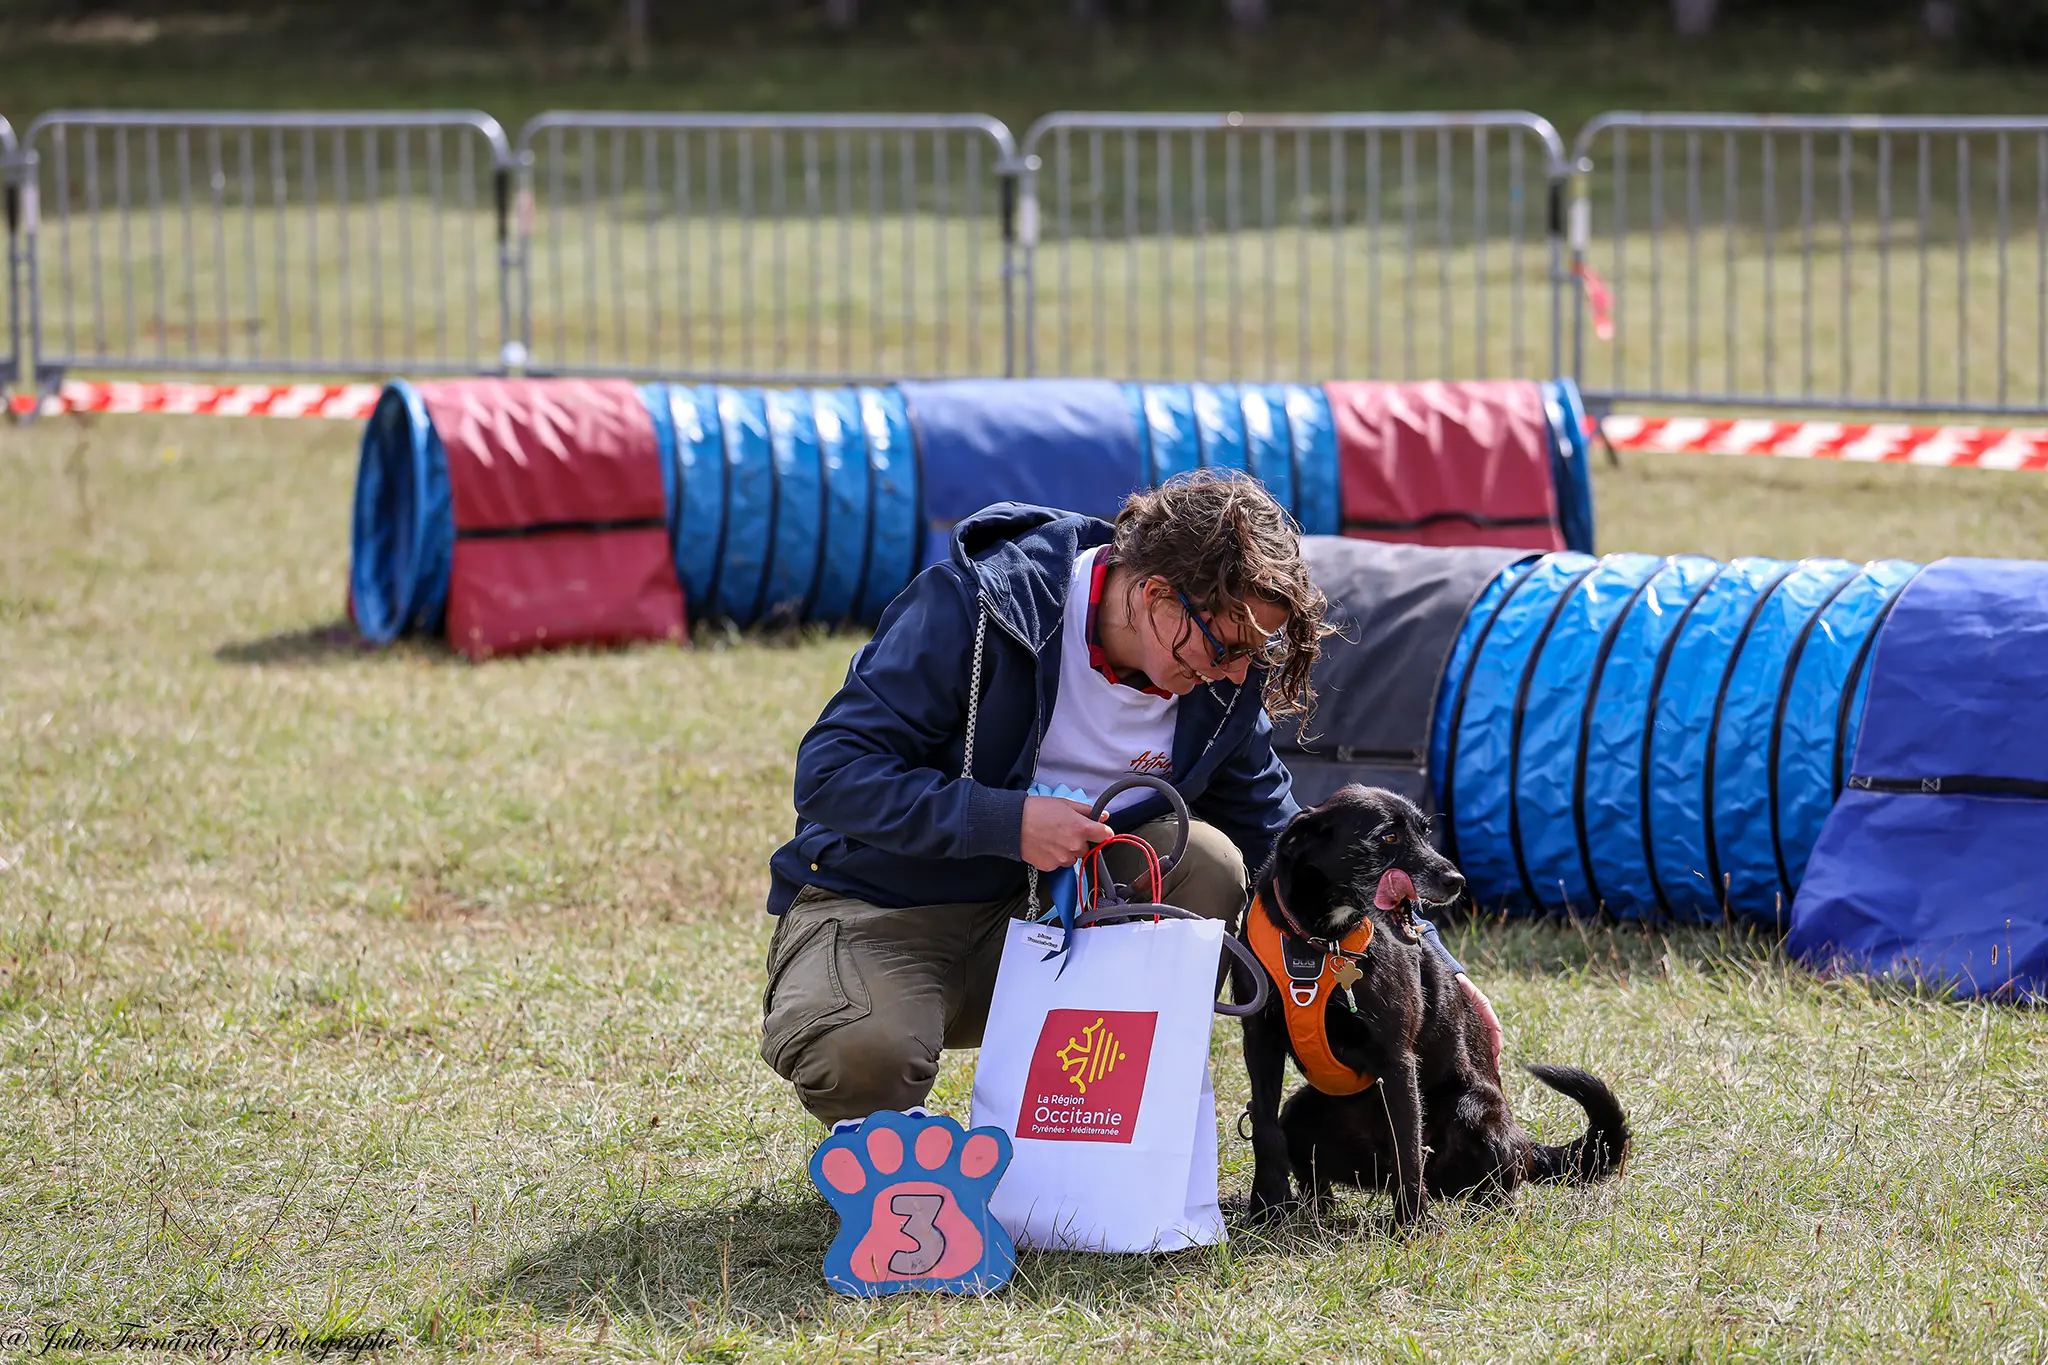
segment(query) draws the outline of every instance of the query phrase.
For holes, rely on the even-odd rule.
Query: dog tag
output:
[[[1362,978],[1362,971],[1355,962],[1348,958],[1341,958],[1333,971],[1334,980],[1343,991],[1347,1009],[1356,1016],[1358,1011],[1352,987]]]

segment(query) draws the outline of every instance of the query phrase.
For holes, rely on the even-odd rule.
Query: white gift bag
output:
[[[1019,921],[1010,924],[974,1082],[971,1126],[998,1126],[1012,1138],[1013,1158],[991,1201],[991,1211],[1020,1247],[1115,1252],[1167,1251],[1222,1242],[1225,1232],[1217,1201],[1217,1128],[1208,1064],[1216,974],[1225,926],[1216,921],[1166,919],[1077,929],[1070,952],[1059,955],[1059,928]]]

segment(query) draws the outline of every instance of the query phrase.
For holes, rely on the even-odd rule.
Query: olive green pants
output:
[[[922,1104],[935,1082],[942,1049],[980,1046],[1009,922],[1026,912],[1026,898],[888,909],[807,886],[779,919],[770,942],[760,1052],[766,1063],[794,1085],[804,1106],[825,1124]],[[1235,846],[1215,828],[1194,821],[1182,860],[1164,878],[1163,902],[1234,926],[1247,896],[1244,860]],[[1116,846],[1105,855],[1118,882],[1134,882],[1143,870],[1138,851]],[[1135,831],[1157,848],[1169,847],[1175,830],[1169,819]]]

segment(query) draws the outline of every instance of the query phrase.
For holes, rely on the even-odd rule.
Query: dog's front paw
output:
[[[1284,1188],[1278,1191],[1262,1190],[1256,1184],[1251,1193],[1249,1211],[1252,1222],[1256,1224],[1269,1224],[1281,1221],[1292,1216],[1302,1208],[1302,1203],[1294,1194],[1291,1188]]]
[[[1404,1233],[1416,1230],[1429,1218],[1429,1208],[1422,1191],[1397,1190],[1394,1198],[1393,1220],[1396,1231]]]

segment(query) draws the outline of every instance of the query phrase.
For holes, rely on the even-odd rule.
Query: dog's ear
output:
[[[1276,845],[1276,849],[1284,859],[1291,861],[1314,857],[1328,849],[1331,837],[1330,824],[1320,809],[1307,809],[1297,814],[1284,829]]]
[[[1326,864],[1336,846],[1332,824],[1324,812],[1313,809],[1300,812],[1285,828],[1275,846],[1274,873],[1279,892],[1289,909],[1306,925],[1322,918],[1333,886]]]

